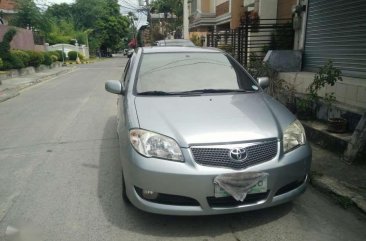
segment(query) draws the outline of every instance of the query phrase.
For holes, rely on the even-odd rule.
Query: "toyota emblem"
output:
[[[229,155],[231,159],[232,159],[236,161],[241,161],[247,158],[247,152],[246,152],[245,148],[235,148],[231,150]]]

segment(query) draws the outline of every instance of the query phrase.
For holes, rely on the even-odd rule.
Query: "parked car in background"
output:
[[[124,200],[129,201],[138,208],[149,212],[173,215],[202,215],[232,213],[265,208],[291,201],[305,191],[308,182],[311,159],[311,149],[306,139],[304,130],[301,124],[286,108],[263,91],[268,85],[268,78],[260,78],[256,81],[240,64],[229,55],[219,50],[187,47],[150,47],[138,49],[128,61],[121,80],[107,81],[105,87],[108,92],[118,94],[117,123],[117,132],[119,137],[122,172],[122,191]]]
[[[195,46],[193,42],[189,40],[183,39],[172,39],[168,40],[160,40],[155,42],[155,45],[158,46],[176,46],[189,47],[193,47]]]

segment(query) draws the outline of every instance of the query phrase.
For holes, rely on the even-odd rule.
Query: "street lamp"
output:
[[[76,62],[79,63],[80,61],[78,54],[78,49],[77,47],[77,52],[76,50],[77,55]],[[75,46],[78,47],[78,46],[78,42],[77,39],[72,39],[70,40],[75,41]]]

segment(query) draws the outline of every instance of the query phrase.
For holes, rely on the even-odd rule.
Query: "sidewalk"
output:
[[[358,164],[349,165],[342,161],[341,156],[330,151],[326,150],[318,145],[312,144],[313,156],[311,171],[311,184],[317,188],[331,195],[344,207],[354,205],[361,209],[366,214],[366,165],[356,165]],[[7,79],[1,81],[0,90],[0,102],[1,102],[19,95],[19,91],[23,89],[65,73],[72,71],[76,67],[72,66],[73,67],[62,67],[51,69],[25,76]]]
[[[55,77],[72,71],[76,67],[72,66],[70,67],[60,67],[46,70],[28,75],[17,77],[5,79],[0,81],[0,102],[2,102],[19,95],[20,90],[50,79]]]
[[[311,171],[311,184],[334,197],[340,205],[346,208],[352,205],[356,206],[366,214],[366,164],[357,164],[349,165],[342,161],[341,156],[327,150],[323,149],[317,145],[312,144],[313,155]]]

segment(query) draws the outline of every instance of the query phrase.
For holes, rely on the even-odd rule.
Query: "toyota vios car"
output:
[[[148,212],[173,215],[202,215],[232,213],[265,208],[290,201],[305,191],[307,184],[311,161],[311,148],[307,142],[302,124],[284,106],[262,91],[268,84],[268,78],[253,79],[244,68],[229,55],[216,49],[207,49],[192,47],[150,47],[138,49],[129,60],[120,81],[111,80],[106,83],[106,90],[118,95],[117,131],[119,136],[123,195],[125,201],[129,201],[138,208]]]

